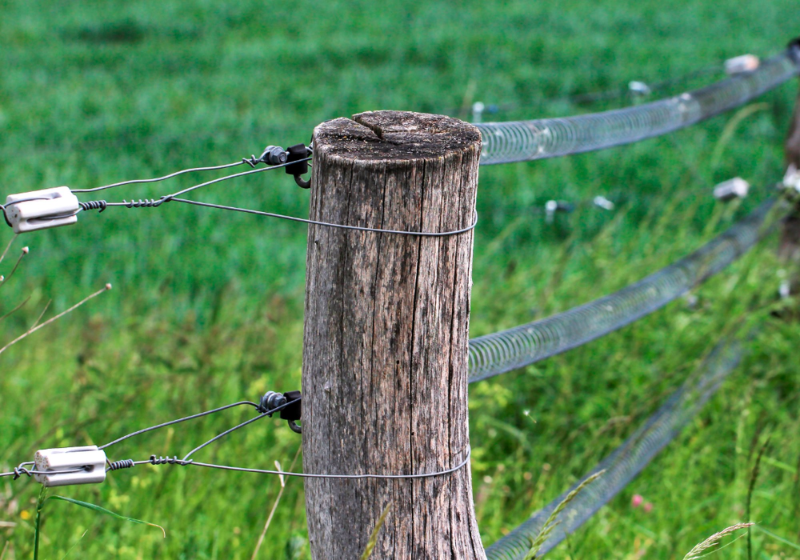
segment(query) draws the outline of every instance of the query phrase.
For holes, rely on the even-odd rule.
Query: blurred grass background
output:
[[[502,107],[492,120],[556,116],[620,107],[630,98],[578,105],[569,96],[682,76],[743,53],[772,55],[800,32],[797,5],[787,0],[677,3],[640,0],[537,2],[299,2],[287,3],[151,0],[135,2],[0,1],[0,184],[4,194],[63,185],[80,188],[237,160],[272,144],[307,142],[315,123],[365,110],[400,109],[459,115],[475,100]],[[116,289],[0,356],[0,471],[30,458],[38,448],[102,443],[141,427],[243,399],[255,400],[266,390],[294,390],[300,383],[306,228],[250,216],[169,205],[159,208],[82,214],[78,226],[28,234],[11,251],[30,245],[31,253],[0,296],[0,315],[31,295],[26,307],[0,324],[4,341],[27,329],[49,299],[57,312],[110,281]],[[794,544],[800,541],[800,416],[798,412],[797,323],[768,316],[782,274],[774,237],[696,292],[696,306],[680,301],[629,328],[557,358],[470,387],[475,502],[485,544],[490,544],[556,496],[623,440],[692,370],[726,328],[756,314],[763,325],[748,357],[696,420],[617,498],[549,556],[555,558],[679,558],[704,537],[744,518],[744,504],[755,450],[772,434],[753,498],[753,521]],[[692,251],[764,198],[781,175],[782,147],[797,87],[791,83],[761,98],[753,112],[737,123],[733,112],[684,131],[635,145],[562,159],[482,168],[478,203],[471,335],[476,336],[542,317],[617,289]],[[41,557],[250,559],[280,485],[274,477],[148,466],[112,474],[105,485],[65,488],[59,493],[166,526],[167,533],[98,516],[63,503],[47,503]],[[287,468],[301,441],[279,421],[269,419],[204,451],[201,460],[268,468],[277,460]],[[197,199],[306,216],[308,196],[283,174],[269,173],[208,188]],[[6,560],[31,557],[36,483],[4,479],[0,486],[0,544]],[[179,454],[247,416],[246,411],[231,412],[139,438],[112,448],[112,459]],[[290,480],[258,559],[308,559],[302,483]],[[548,224],[540,211],[547,200],[587,201],[600,193],[618,204],[612,213],[584,205]],[[720,205],[709,195],[715,182],[740,175],[756,186],[746,202]],[[106,193],[109,200],[153,197],[202,180],[195,176],[176,179],[171,186],[131,186]],[[756,531],[753,546],[757,558],[800,558],[799,550]],[[676,83],[664,95],[719,79],[712,74]],[[635,493],[653,505],[649,513],[629,505]],[[722,552],[733,559],[747,557],[740,543]]]

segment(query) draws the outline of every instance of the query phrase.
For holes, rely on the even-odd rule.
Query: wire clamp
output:
[[[788,54],[791,59],[795,64],[800,66],[800,37],[799,37],[792,40],[788,45]]]
[[[85,446],[81,447],[55,448],[36,451],[35,459],[35,469],[33,473],[35,480],[41,483],[46,487],[100,483],[105,480],[106,472],[106,454],[96,446]]]
[[[265,148],[260,157],[256,158],[255,154],[248,158],[243,158],[242,162],[247,164],[254,169],[260,162],[270,166],[285,164],[289,156],[288,152],[279,146],[274,146],[270,145]]]
[[[307,173],[309,169],[308,159],[312,153],[312,149],[302,144],[298,144],[287,148],[288,156],[287,161],[292,164],[285,167],[286,173],[294,176],[296,184],[302,188],[306,189],[310,188],[311,182],[300,177]]]
[[[13,229],[16,234],[74,224],[77,220],[77,214],[80,210],[79,201],[67,186],[59,187],[9,195],[7,197],[5,205],[0,205],[4,213],[6,221]]]
[[[301,420],[301,403],[302,395],[300,391],[291,391],[284,393],[280,393],[269,391],[261,398],[258,411],[271,417],[274,410],[280,408],[280,418],[288,422],[290,429],[297,433],[302,433],[302,427],[296,424],[297,421]]]

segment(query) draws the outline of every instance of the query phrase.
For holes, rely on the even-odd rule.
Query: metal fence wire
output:
[[[785,52],[763,61],[756,70],[736,75],[701,89],[658,101],[622,109],[570,117],[476,124],[482,134],[483,150],[480,161],[482,165],[527,161],[561,156],[602,149],[634,142],[668,133],[691,125],[743,104],[787,81],[798,74],[798,65],[790,48]]]

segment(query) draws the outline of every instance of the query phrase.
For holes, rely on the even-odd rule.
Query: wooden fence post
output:
[[[467,402],[468,329],[473,231],[446,237],[424,237],[309,226],[303,367],[303,464],[305,472],[334,474],[415,474],[437,472],[456,466],[467,458],[469,444]],[[310,217],[315,220],[365,227],[409,231],[444,232],[465,228],[474,222],[481,135],[474,126],[448,117],[382,110],[326,122],[315,128]],[[312,555],[315,560],[348,560],[360,558],[385,507],[391,508],[379,535],[371,559],[485,559],[474,513],[469,463],[452,474],[420,479],[309,479],[305,480],[308,526]]]

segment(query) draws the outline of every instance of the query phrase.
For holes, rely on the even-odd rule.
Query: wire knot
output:
[[[16,480],[21,477],[19,476],[26,475],[30,477],[34,476],[29,472],[29,470],[21,466],[19,467],[14,468],[14,475],[13,480]]]

